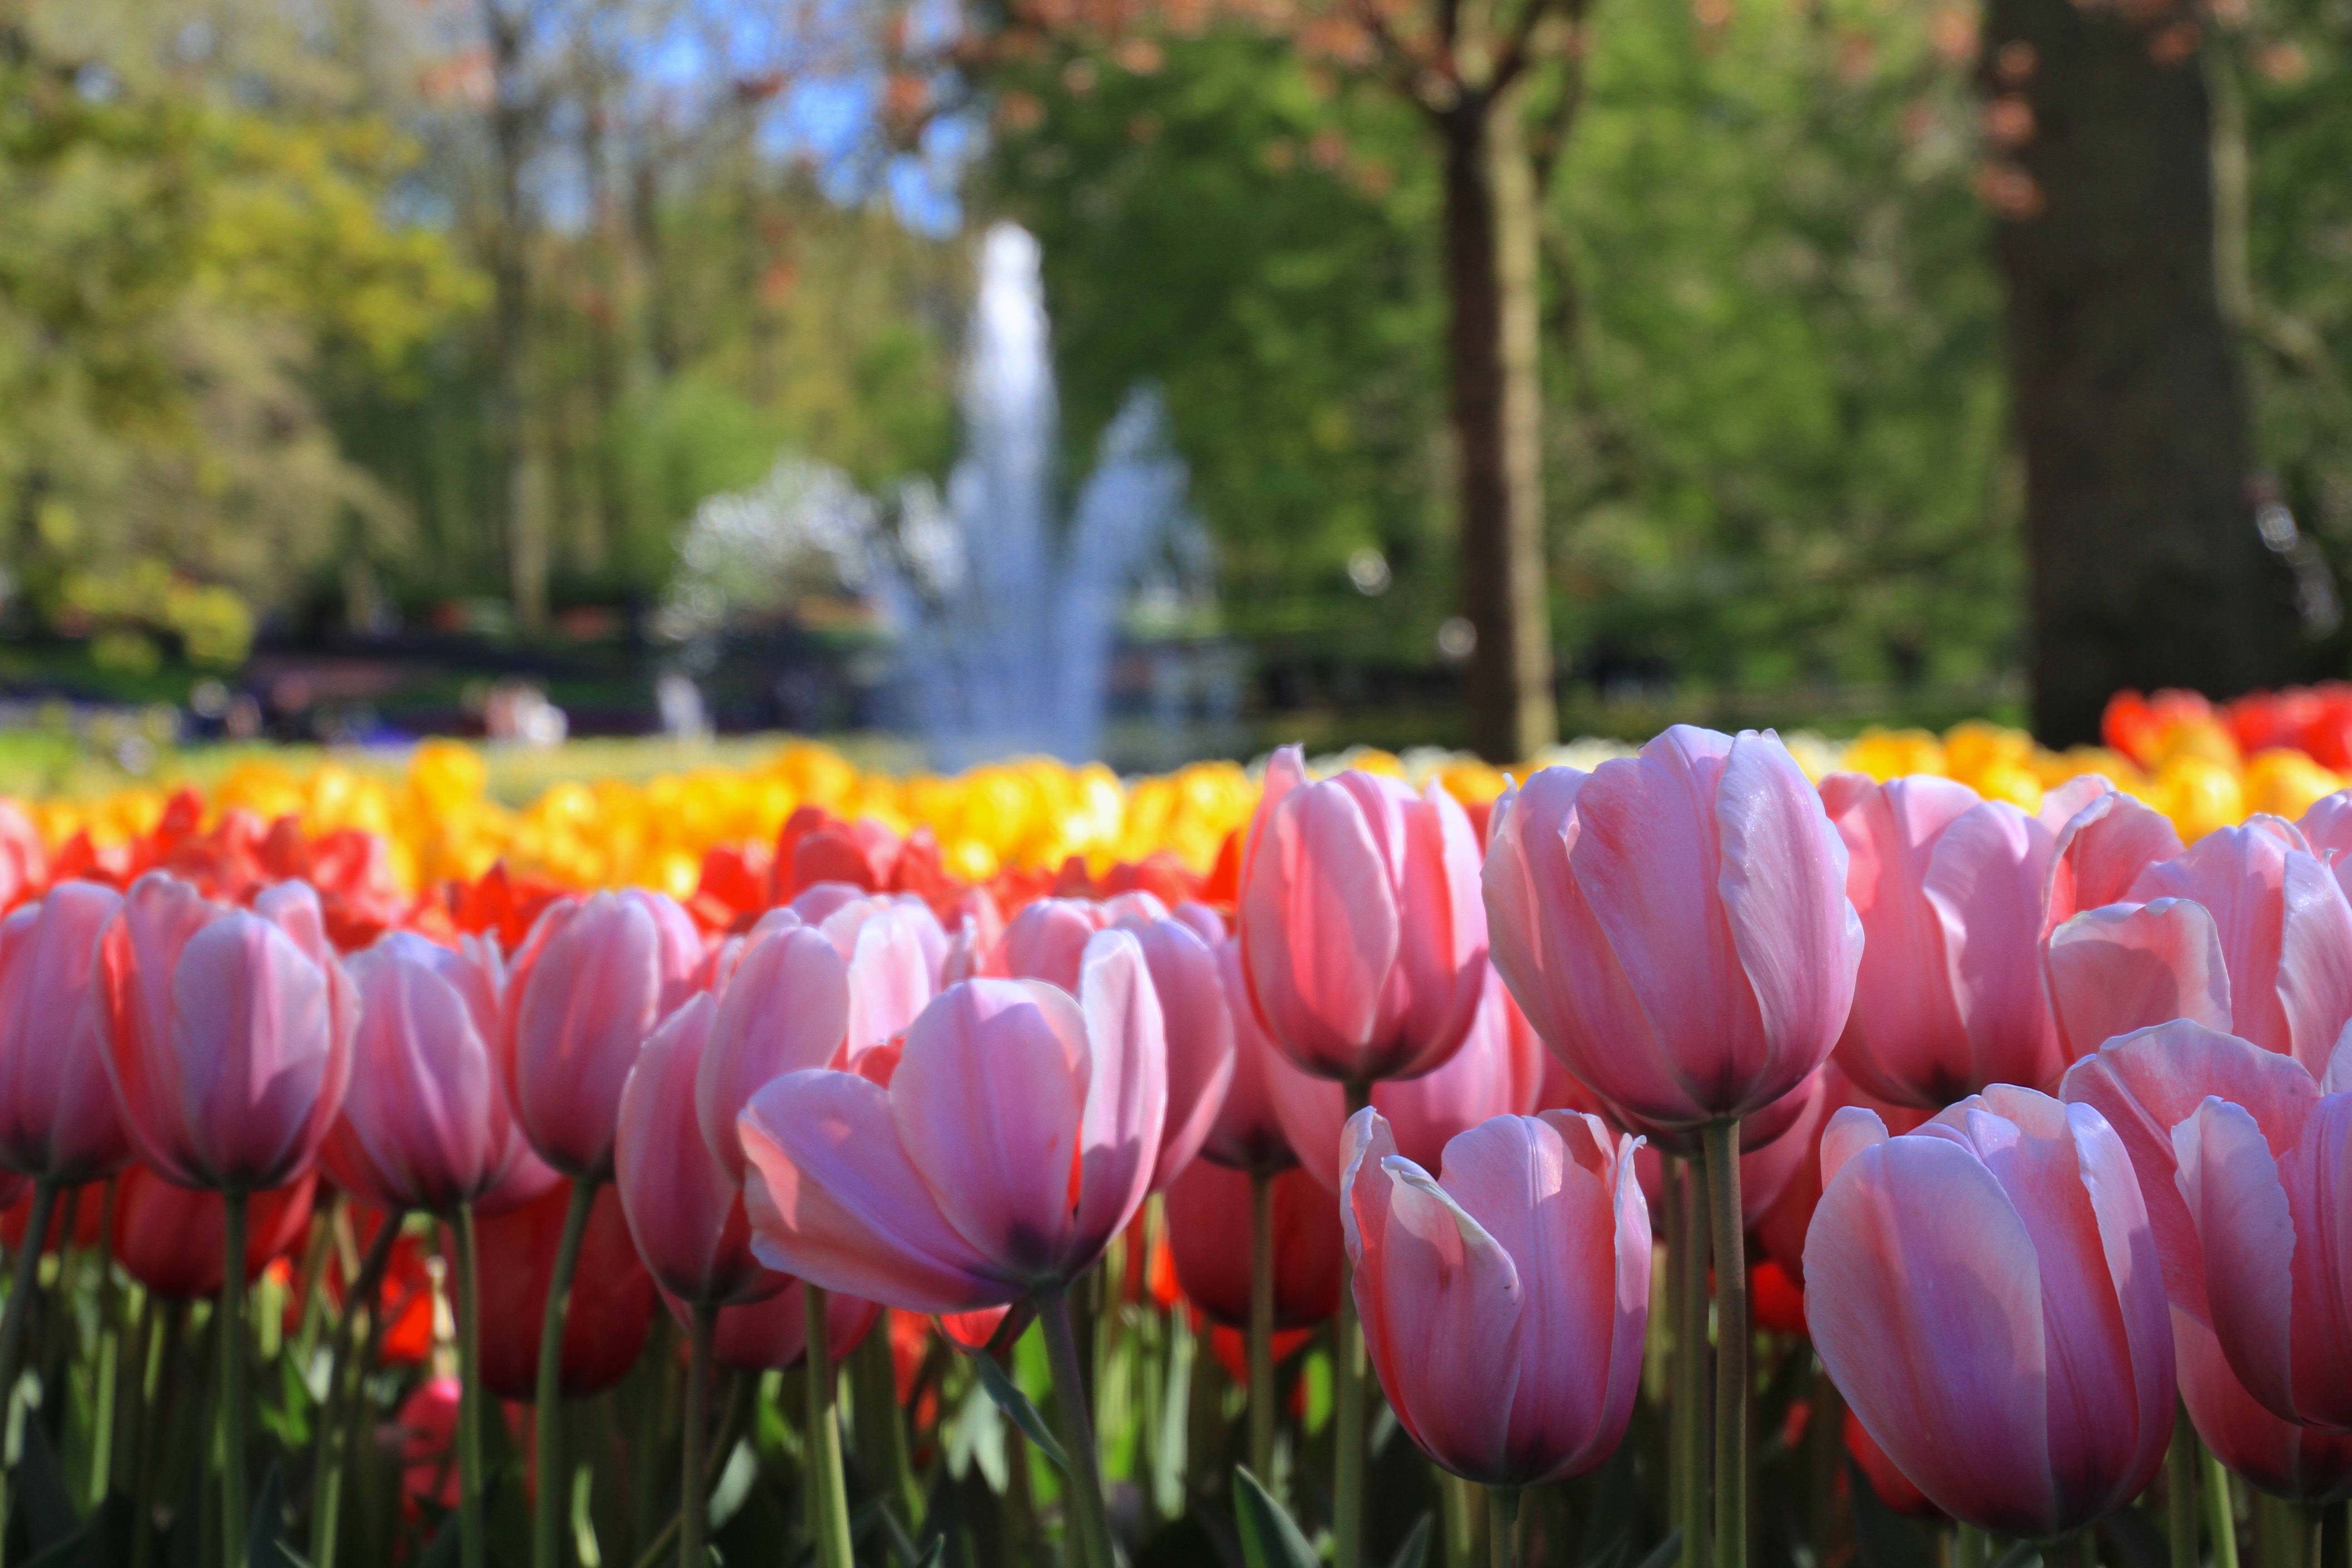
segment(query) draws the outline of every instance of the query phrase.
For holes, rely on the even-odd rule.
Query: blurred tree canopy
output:
[[[231,658],[254,621],[381,626],[394,615],[495,626],[517,595],[521,549],[553,610],[653,601],[674,566],[673,534],[702,496],[755,480],[786,450],[840,467],[871,488],[947,467],[972,217],[1013,216],[1042,237],[1074,474],[1129,385],[1157,381],[1221,557],[1227,627],[1255,643],[1432,667],[1457,605],[1436,157],[1411,108],[1278,27],[1203,7],[1113,31],[1039,26],[1034,47],[976,47],[998,18],[880,5],[749,7],[715,0],[95,0],[24,8],[0,36],[0,471],[13,615],[51,626]],[[1579,114],[1541,208],[1546,569],[1555,643],[1591,694],[1860,683],[1990,689],[2023,662],[2019,476],[2008,419],[1971,6],[1958,0],[1597,0],[1575,52]],[[2325,568],[2352,557],[2352,103],[2340,0],[2210,0],[2221,282],[2248,374],[2261,473]],[[2311,644],[2315,673],[2343,669],[2342,631]]]

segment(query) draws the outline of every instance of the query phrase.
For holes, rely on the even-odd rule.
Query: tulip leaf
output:
[[[22,1425],[22,1441],[16,1480],[17,1506],[21,1510],[29,1542],[36,1555],[79,1538],[83,1525],[47,1430],[47,1424],[28,1412]]]
[[[1391,1560],[1390,1568],[1425,1568],[1433,1525],[1433,1516],[1425,1510],[1417,1520]]]
[[[23,1568],[114,1568],[131,1559],[135,1509],[131,1500],[118,1493],[108,1498],[77,1533],[65,1538],[28,1560]]]
[[[2039,1568],[2043,1561],[2040,1547],[2031,1541],[2021,1541],[2015,1544],[1997,1561],[1994,1568]]]
[[[1297,1525],[1245,1466],[1235,1467],[1234,1506],[1246,1568],[1320,1568],[1320,1559]]]
[[[286,1515],[282,1473],[278,1464],[272,1463],[252,1504],[247,1535],[246,1568],[290,1568],[299,1561],[291,1557],[286,1542]]]
[[[1637,1568],[1666,1568],[1681,1559],[1683,1548],[1683,1531],[1679,1527],[1669,1532],[1649,1554],[1643,1559]]]
[[[1028,1396],[1014,1384],[993,1356],[984,1352],[972,1356],[982,1384],[993,1402],[1056,1467],[1066,1473],[1070,1469],[1067,1456]]]

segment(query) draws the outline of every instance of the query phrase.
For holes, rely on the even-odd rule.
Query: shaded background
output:
[[[1531,1],[1524,9],[1298,0],[891,5],[847,0],[30,0],[0,26],[1,724],[140,768],[155,746],[220,734],[363,741],[446,731],[529,736],[543,692],[574,733],[893,727],[888,628],[839,584],[776,584],[690,639],[665,630],[697,505],[795,461],[826,465],[880,498],[954,461],[956,371],[982,226],[1009,217],[1041,239],[1070,485],[1130,387],[1158,385],[1213,558],[1213,595],[1174,615],[1139,597],[1112,669],[1111,760],[1133,766],[1289,739],[1462,744],[1513,758],[1558,734],[1644,735],[1672,719],[1821,725],[2030,717],[2045,742],[2084,740],[2116,686],[2197,685],[2212,693],[2346,673],[2336,568],[2352,544],[2352,106],[2340,5],[1903,0]],[[1217,673],[1213,721],[1174,736],[1152,718],[1153,650],[1175,647]]]

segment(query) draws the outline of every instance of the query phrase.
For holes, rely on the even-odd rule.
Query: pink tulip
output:
[[[805,1297],[799,1281],[787,1279],[782,1291],[756,1301],[720,1307],[717,1318],[712,1353],[719,1365],[740,1372],[787,1371],[803,1363],[806,1353]],[[826,1296],[829,1359],[838,1364],[863,1342],[881,1317],[883,1309],[875,1303],[838,1293]],[[690,1324],[690,1309],[677,1297],[665,1294],[664,1301],[681,1328]]]
[[[1927,1497],[1953,1517],[2002,1533],[2042,1539],[2072,1532],[2131,1500],[2151,1482],[2170,1441],[2175,1380],[2163,1279],[2147,1209],[2122,1141],[2096,1110],[2011,1086],[1997,1086],[1892,1139],[1874,1112],[1853,1106],[1838,1111],[1822,1142],[1825,1190],[1812,1220],[1804,1253],[1808,1318],[1818,1354],[1872,1438]]]
[[[2093,774],[2062,785],[2044,800],[2043,820],[2056,820],[2050,803],[2060,796],[2081,805],[2056,832],[2044,899],[2042,935],[2081,911],[2122,901],[2135,881],[2149,866],[2179,857],[2183,847],[2168,818],[2137,799],[2112,789],[2105,779]]]
[[[1422,1449],[1446,1470],[1488,1485],[1538,1485],[1585,1472],[1607,1458],[1622,1438],[1639,1387],[1653,1248],[1646,1206],[1630,1169],[1636,1140],[1612,1138],[1598,1119],[1552,1111],[1539,1118],[1496,1117],[1448,1142],[1438,1178],[1398,1152],[1386,1121],[1368,1107],[1347,1125],[1342,1218],[1355,1300],[1371,1359],[1402,1426]]]
[[[1113,918],[1107,906],[1090,900],[1050,897],[1034,900],[1020,910],[1006,926],[991,972],[1012,977],[1043,980],[1075,993],[1086,946],[1095,933],[1108,926]]]
[[[2296,825],[2315,855],[2326,859],[2341,888],[2352,898],[2352,790],[2341,790],[2320,799],[2308,807]]]
[[[1103,931],[1090,942],[1077,999],[1043,982],[982,979],[950,986],[914,1021],[888,1085],[841,1071],[801,1071],[772,1081],[755,1094],[738,1122],[748,1163],[745,1195],[761,1261],[825,1288],[912,1310],[948,1313],[1002,1304],[1072,1279],[1093,1264],[1145,1199],[1166,1117],[1165,1050],[1160,1013],[1139,943],[1127,932]]]
[[[37,902],[17,907],[0,925],[0,1166],[68,1188],[112,1175],[129,1164],[132,1155],[107,1074],[99,953],[100,938],[121,904],[118,894],[94,882],[65,882]]]
[[[818,902],[817,894],[838,889],[835,883],[803,894],[791,908],[831,941],[849,968],[849,1011],[845,1027],[847,1050],[855,1057],[902,1032],[939,990],[940,972],[950,948],[950,939],[926,903],[910,894]]]
[[[1417,1079],[1383,1080],[1372,1086],[1370,1100],[1404,1157],[1427,1168],[1436,1166],[1453,1138],[1497,1116],[1531,1114],[1542,1083],[1543,1050],[1490,969],[1480,1009],[1463,1045],[1444,1066]],[[1267,1062],[1267,1089],[1286,1142],[1312,1178],[1332,1193],[1340,1193],[1344,1172],[1343,1130],[1348,1117],[1340,1085],[1300,1072],[1280,1058]]]
[[[2057,829],[2074,815],[2076,791],[2055,792],[2039,818],[1950,780],[1922,775],[1875,784],[1855,773],[1825,778],[1821,793],[1850,854],[1846,888],[1866,933],[1850,1016],[1837,1047],[1839,1062],[1857,1085],[1885,1100],[1934,1110],[1998,1081],[2053,1089],[2065,1066],[2042,982],[2042,917]]]
[[[2064,1098],[2095,1107],[2120,1136],[2134,1165],[2152,1225],[2169,1296],[2179,1391],[2198,1433],[2223,1462],[2268,1491],[2306,1501],[2330,1500],[2352,1489],[2352,1438],[2302,1427],[2263,1407],[2231,1370],[2214,1329],[2202,1248],[2181,1188],[2172,1129],[2192,1119],[2209,1093],[2250,1109],[2257,1122],[2287,1121],[2316,1100],[2320,1090],[2299,1063],[2189,1020],[2178,1020],[2114,1039],[2068,1069]]]
[[[504,1081],[512,1110],[533,1148],[549,1165],[574,1179],[599,1181],[610,1176],[620,1094],[639,1047],[662,1018],[686,1000],[705,954],[692,919],[668,897],[642,889],[633,889],[552,903],[540,917],[512,964],[508,1025],[502,1047]]]
[[[392,932],[352,958],[348,968],[361,1004],[350,1091],[320,1152],[320,1162],[338,1186],[394,1213],[414,1208],[445,1213],[498,1192],[508,1205],[526,1200],[558,1180],[529,1150],[499,1088],[493,1048],[503,1029],[504,969],[494,943],[469,936],[454,951],[408,932]]]
[[[695,995],[663,1021],[642,1047],[622,1091],[614,1153],[614,1182],[639,1255],[661,1289],[693,1304],[737,1305],[773,1295],[790,1282],[754,1258],[741,1189],[703,1141],[696,1113],[697,1076],[719,1007],[705,994]]]
[[[2342,1200],[2352,1184],[2352,1092],[2321,1092],[2322,1085],[2273,1071],[2260,1086],[2240,1085],[2241,1100],[2209,1095],[2172,1131],[2179,1190],[2200,1251],[2212,1331],[2230,1368],[2255,1401],[2283,1420],[2339,1433],[2352,1432],[2352,1206]]]
[[[2051,992],[2067,1048],[2079,1056],[2108,1038],[2176,1016],[2194,1016],[2320,1071],[2352,1011],[2352,903],[2292,824],[2259,816],[2242,826],[2217,829],[2179,858],[2150,867],[2133,882],[2126,902],[2085,912],[2052,931],[2048,961]]]
[[[1395,779],[1352,771],[1321,782],[1307,782],[1301,751],[1293,745],[1275,752],[1249,831],[1240,872],[1237,914],[1243,968],[1258,1022],[1291,1063],[1317,1076],[1350,1083],[1413,1077],[1441,1068],[1465,1038],[1480,1001],[1487,944],[1486,918],[1477,891],[1477,840],[1466,815],[1435,781],[1418,795]]]
[[[1272,1096],[1270,1079],[1276,1069],[1288,1068],[1259,1025],[1244,987],[1237,940],[1228,938],[1217,945],[1216,959],[1234,1041],[1234,1069],[1225,1095],[1199,1153],[1202,1159],[1237,1170],[1270,1173],[1298,1163],[1283,1131]]]
[[[359,999],[325,935],[320,902],[307,882],[284,882],[262,891],[250,910],[210,902],[187,883],[152,872],[133,883],[102,937],[107,1071],[130,1139],[141,1160],[168,1180],[191,1188],[247,1193],[284,1185],[309,1168],[340,1109],[350,1076]]]
[[[1591,774],[1547,768],[1498,801],[1484,876],[1496,964],[1539,1035],[1584,1085],[1627,1114],[1661,1128],[1686,1128],[1760,1110],[1795,1088],[1829,1056],[1850,1012],[1864,935],[1845,889],[1848,855],[1817,794],[1774,734],[1745,732],[1736,738],[1679,725],[1654,739],[1637,758],[1609,761]]]
[[[1150,1190],[1162,1192],[1202,1150],[1220,1115],[1236,1070],[1234,1030],[1220,972],[1217,947],[1224,936],[1222,920],[1204,906],[1188,905],[1172,915],[1150,893],[1137,893],[1112,901],[1112,908],[1126,907],[1111,926],[1137,938],[1149,968],[1165,1030],[1167,1113]]]
[[[751,931],[720,984],[716,1013],[699,1059],[692,1094],[699,1130],[707,1149],[737,1185],[743,1180],[744,1157],[735,1119],[761,1086],[789,1072],[834,1067],[843,1052],[851,1008],[849,970],[844,956],[824,932],[788,911],[771,911]]]

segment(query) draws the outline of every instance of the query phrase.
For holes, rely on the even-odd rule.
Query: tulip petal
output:
[[[2231,978],[2214,921],[2203,906],[2186,900],[2159,899],[2152,903],[2108,905],[2074,916],[2050,934],[2045,959],[2053,1009],[2069,1062],[2095,1050],[2110,1038],[2176,1018],[2188,1018],[2226,1034],[2231,1030]]]
[[[1148,1196],[1165,1127],[1167,1110],[1167,1054],[1164,1020],[1141,946],[1129,931],[1097,932],[1085,949],[1081,982],[1082,1023],[1091,1063],[1080,1131],[1080,1183],[1071,1241],[1063,1262],[1071,1277],[1089,1266]]]
[[[2148,866],[2179,856],[2183,846],[2168,818],[2133,797],[2109,789],[2095,795],[2056,831],[2045,886],[2042,936],[2083,910],[2125,901],[2131,886]]]
[[[2046,828],[2011,805],[1988,800],[1953,821],[1936,843],[1921,890],[1941,922],[1948,985],[1965,1027],[1966,1062],[1951,1087],[1958,1091],[1997,1081],[2054,1089],[2064,1067],[2042,978],[2039,929],[2042,889],[2052,845]]]
[[[1403,933],[1395,891],[1363,808],[1348,787],[1337,780],[1300,786],[1264,817],[1253,851],[1250,879],[1242,888],[1241,940],[1252,994],[1270,1036],[1297,1059],[1314,1061],[1318,1056],[1349,1056],[1370,1039]]]
[[[1894,1062],[1941,1061],[1966,1050],[1967,1034],[1948,980],[1948,921],[1922,896],[1942,834],[1981,801],[1973,790],[1955,781],[1922,775],[1895,779],[1881,786],[1863,782],[1842,788],[1836,825],[1849,853],[1847,891],[1868,931],[1842,1060],[1850,1075],[1882,1098],[1911,1099],[1909,1077],[1885,1070]]]
[[[2298,1420],[2293,1371],[2295,1229],[2285,1189],[2263,1131],[2245,1108],[2210,1097],[2172,1131],[2179,1189],[2202,1249],[2211,1323],[2233,1370],[2253,1397],[2284,1419]]]
[[[1820,1157],[1820,1177],[1824,1191],[1848,1163],[1865,1150],[1888,1142],[1889,1131],[1879,1113],[1866,1106],[1846,1105],[1836,1110],[1822,1135]]]
[[[1810,1326],[1823,1363],[1872,1437],[1928,1498],[1957,1517],[2011,1534],[2042,1535],[2055,1509],[2044,1406],[2049,1369],[2039,1262],[2030,1232],[1989,1168],[1968,1148],[1942,1138],[1904,1136],[1861,1151],[1830,1182],[1810,1227],[1804,1258]]]
[[[1083,1016],[1068,994],[1041,981],[967,981],[941,995],[912,1025],[888,1098],[899,1140],[950,1225],[1005,1275],[1038,1282],[1059,1277],[1070,1237],[1082,1111],[1088,1109],[1091,1064]]]
[[[795,923],[753,933],[719,997],[718,1009],[693,1081],[697,1121],[707,1147],[736,1180],[741,1180],[744,1158],[735,1129],[737,1116],[760,1086],[788,1072],[832,1066],[845,1039],[851,1010],[850,968],[821,931]]]
[[[2352,1431],[2352,1095],[2334,1095],[2318,1100],[2294,1145],[2275,1162],[2278,1174],[2287,1194],[2296,1241],[2293,1263],[2293,1356],[2298,1414],[2305,1423],[2338,1431]]]
[[[2330,870],[2308,855],[2289,854],[2283,868],[2280,953],[2274,990],[2288,1050],[2316,1077],[2326,1072],[2338,1036],[2352,1017],[2352,905]]]
[[[753,1232],[752,1251],[768,1267],[834,1290],[925,1313],[954,1312],[1003,1304],[1025,1293],[1025,1283],[1007,1278],[952,1226],[901,1143],[886,1090],[854,1074],[818,1069],[796,1072],[776,1079],[757,1092],[740,1118],[747,1168],[745,1204]]]
[[[893,907],[874,914],[860,926],[848,966],[848,1011],[845,1027],[848,1050],[854,1053],[882,1043],[907,1029],[935,994],[935,967],[928,952],[924,921],[936,931],[936,921],[919,908]]]

